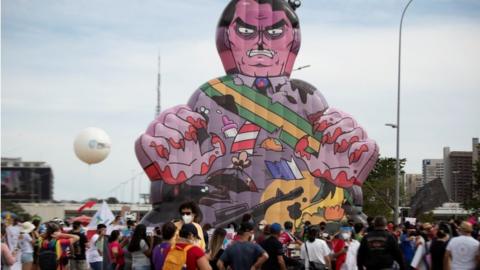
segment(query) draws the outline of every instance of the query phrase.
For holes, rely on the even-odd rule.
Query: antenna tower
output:
[[[155,118],[158,117],[161,111],[161,68],[160,70],[161,64],[161,58],[159,54],[158,59],[158,65],[157,84],[157,103],[156,107]]]

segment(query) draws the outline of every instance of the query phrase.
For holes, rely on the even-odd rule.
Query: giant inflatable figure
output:
[[[158,224],[178,217],[178,205],[185,201],[192,200],[198,203],[203,213],[203,222],[218,226],[226,226],[232,222],[238,222],[244,214],[250,214],[256,222],[264,218],[269,222],[293,221],[297,228],[304,222],[337,222],[347,217],[362,219],[362,184],[373,167],[378,156],[378,147],[350,115],[329,106],[320,92],[307,82],[290,78],[295,59],[300,47],[300,32],[299,21],[295,11],[299,1],[275,0],[232,0],[225,9],[219,21],[216,40],[218,51],[227,75],[207,82],[194,92],[187,104],[166,110],[158,116],[136,142],[135,148],[138,160],[151,181],[151,198],[154,208],[142,221],[148,224]]]

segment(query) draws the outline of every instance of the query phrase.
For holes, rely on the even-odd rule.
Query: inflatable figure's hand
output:
[[[207,123],[201,115],[193,111],[187,106],[177,106],[161,113],[150,125],[147,130],[136,142],[136,154],[139,161],[147,174],[152,181],[158,180],[162,180],[169,184],[179,184],[184,182],[193,176],[206,174],[213,163],[219,156],[223,156],[226,151],[224,142],[216,135],[212,133],[208,139],[212,146],[208,151],[202,153],[198,136],[198,131],[207,128]]]
[[[366,133],[356,122],[350,115],[335,109],[329,107],[325,112],[315,114],[310,116],[314,131],[323,133],[320,150],[318,156],[307,153],[305,149],[307,145],[306,138],[301,139],[298,143],[295,150],[296,155],[304,160],[313,176],[325,179],[337,186],[347,188],[353,185],[360,185],[364,182],[372,168],[373,168],[378,157],[378,148],[375,142],[367,137]]]

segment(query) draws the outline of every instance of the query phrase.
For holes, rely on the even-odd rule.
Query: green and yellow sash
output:
[[[280,128],[281,130],[279,139],[294,149],[298,141],[302,138],[307,135],[308,145],[306,151],[312,154],[318,154],[321,144],[322,132],[313,132],[312,125],[302,117],[281,103],[276,102],[272,102],[271,98],[259,93],[254,89],[244,85],[236,85],[231,76],[227,76],[212,80],[201,86],[201,89],[208,97],[231,95],[234,99],[240,116],[249,121],[261,127],[271,133]]]

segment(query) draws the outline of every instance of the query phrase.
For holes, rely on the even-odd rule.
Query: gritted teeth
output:
[[[275,53],[271,50],[267,49],[268,50],[257,50],[253,49],[248,51],[247,50],[247,54],[250,58],[251,57],[258,55],[263,55],[270,58],[274,58],[273,57]]]

